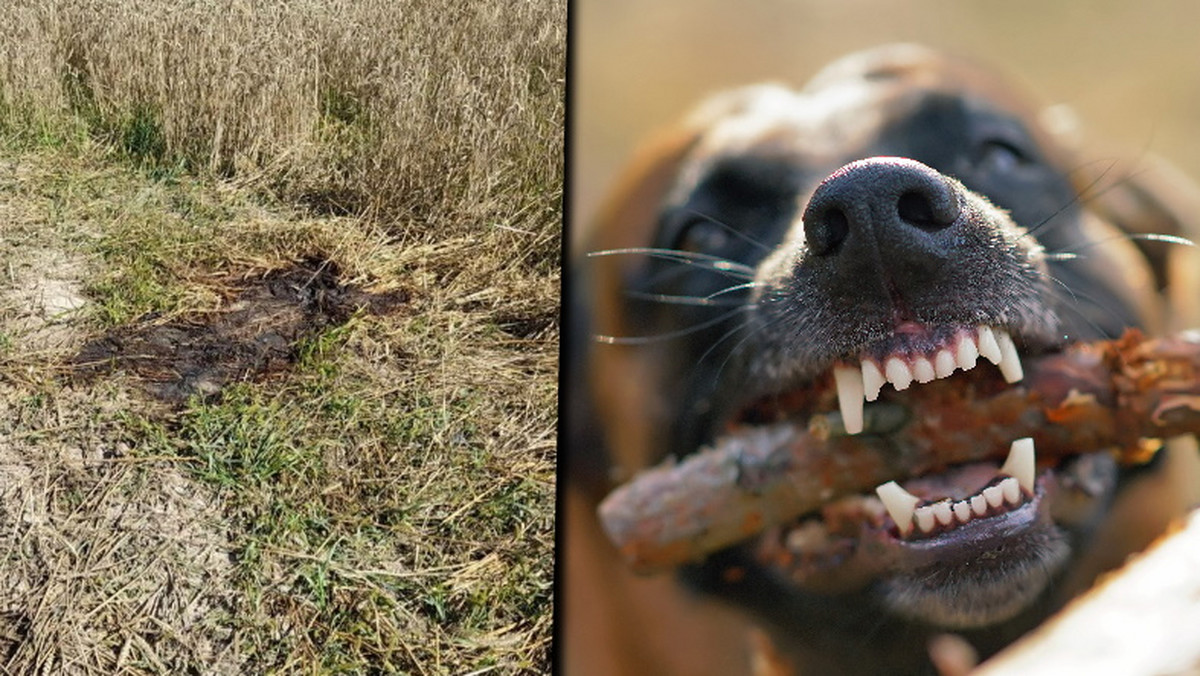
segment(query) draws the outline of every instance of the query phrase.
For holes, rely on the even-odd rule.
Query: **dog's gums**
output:
[[[877,344],[864,349],[859,366],[843,361],[834,367],[833,372],[837,387],[840,411],[846,431],[851,434],[863,432],[863,403],[876,401],[884,384],[891,383],[897,391],[903,391],[913,383],[926,383],[951,376],[957,370],[967,371],[974,368],[980,355],[997,365],[1008,383],[1019,382],[1023,376],[1023,369],[1013,340],[1007,331],[986,326],[935,332],[916,325],[907,326],[905,333],[920,335],[920,341],[906,340],[903,347],[881,347]]]

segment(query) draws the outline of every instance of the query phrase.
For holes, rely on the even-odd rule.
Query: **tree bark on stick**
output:
[[[1063,352],[1024,360],[1025,379],[1013,387],[989,387],[986,382],[956,377],[923,385],[896,397],[908,411],[907,422],[885,434],[838,435],[825,418],[733,430],[713,445],[681,460],[646,470],[612,492],[599,507],[600,519],[613,542],[636,571],[650,573],[683,564],[750,537],[770,525],[786,522],[841,496],[869,491],[879,483],[940,470],[952,464],[1002,458],[1014,438],[1033,437],[1040,462],[1081,452],[1113,447],[1125,465],[1148,461],[1166,437],[1200,433],[1200,331],[1152,340],[1133,330],[1119,340],[1074,345]]]

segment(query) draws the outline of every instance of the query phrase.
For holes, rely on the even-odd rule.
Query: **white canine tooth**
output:
[[[967,523],[972,517],[972,507],[965,501],[954,502],[953,509],[954,514],[960,523]]]
[[[1008,383],[1015,383],[1023,379],[1023,369],[1013,340],[1007,332],[997,331],[996,338],[1001,354],[1001,360],[998,365],[1003,376]]]
[[[947,349],[942,349],[936,354],[934,362],[935,376],[938,378],[945,378],[952,374],[957,365],[954,355]]]
[[[1016,479],[1020,487],[1031,493],[1034,491],[1034,484],[1036,469],[1036,457],[1033,439],[1027,437],[1012,441],[1009,454],[1004,464],[1000,470],[1001,474],[1007,475]]]
[[[923,507],[915,511],[915,517],[917,525],[923,532],[931,532],[935,524],[935,517],[932,507]]]
[[[912,531],[914,511],[920,499],[908,492],[895,481],[890,481],[876,487],[876,493],[903,536]]]
[[[998,484],[1002,490],[1004,498],[1013,505],[1019,505],[1021,501],[1021,494],[1020,487],[1016,479],[1010,477],[1005,479]]]
[[[874,401],[878,398],[881,388],[886,381],[878,366],[872,361],[868,360],[864,360],[861,365],[864,388],[864,396],[867,401]]]
[[[912,373],[915,380],[919,383],[927,383],[935,379],[936,375],[933,365],[927,358],[919,357],[914,362],[912,368]]]
[[[885,371],[888,382],[892,383],[897,391],[901,391],[907,389],[913,380],[912,372],[906,363],[898,357],[893,357],[888,359],[885,365]]]
[[[972,369],[976,364],[979,354],[974,338],[969,335],[962,335],[957,345],[955,354],[958,367],[965,371]]]
[[[986,326],[980,326],[978,329],[978,350],[980,355],[986,358],[994,364],[999,364],[1002,357],[999,345],[991,328]]]
[[[993,485],[983,490],[982,494],[989,506],[993,508],[998,508],[1004,503],[1004,496],[1003,491],[999,485]]]
[[[934,516],[939,523],[945,526],[949,525],[954,521],[951,505],[948,501],[941,501],[931,506]]]
[[[857,434],[863,431],[864,386],[861,369],[839,365],[834,368],[834,378],[836,383],[840,410],[844,426],[848,434]]]
[[[977,516],[984,516],[988,509],[988,504],[986,498],[981,494],[977,494],[970,499],[970,503],[971,511]]]

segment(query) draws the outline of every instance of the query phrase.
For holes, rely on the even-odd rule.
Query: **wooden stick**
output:
[[[1025,378],[1015,386],[999,386],[968,373],[919,386],[897,398],[909,412],[908,421],[886,435],[839,436],[827,417],[817,417],[806,426],[792,422],[736,430],[677,464],[668,463],[643,472],[611,493],[598,510],[608,535],[636,571],[649,573],[692,561],[817,508],[835,497],[865,492],[886,481],[938,471],[951,464],[1001,458],[1014,438],[1034,437],[1039,459],[1051,460],[1086,450],[1115,448],[1123,464],[1143,463],[1152,457],[1166,437],[1200,432],[1200,331],[1149,341],[1136,331],[1118,340],[1075,345],[1063,352],[1024,360]]]

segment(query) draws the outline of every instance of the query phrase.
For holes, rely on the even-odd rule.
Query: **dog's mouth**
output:
[[[1084,452],[1067,456],[1039,458],[1032,439],[1023,438],[982,461],[946,466],[933,462],[913,462],[912,466],[934,469],[824,502],[819,509],[771,528],[740,546],[762,565],[800,589],[825,595],[865,589],[875,591],[889,611],[912,619],[958,629],[987,626],[1010,618],[1032,604],[1066,563],[1070,553],[1070,531],[1089,520],[1116,488],[1117,465],[1109,454]],[[923,326],[907,322],[887,337],[835,361],[831,367],[836,396],[813,397],[814,383],[759,399],[743,410],[732,428],[787,421],[811,426],[816,419],[832,420],[833,434],[862,434],[884,439],[904,420],[906,391],[915,387],[1000,389],[1020,386],[1023,375],[1020,350],[1010,331],[994,326]]]

